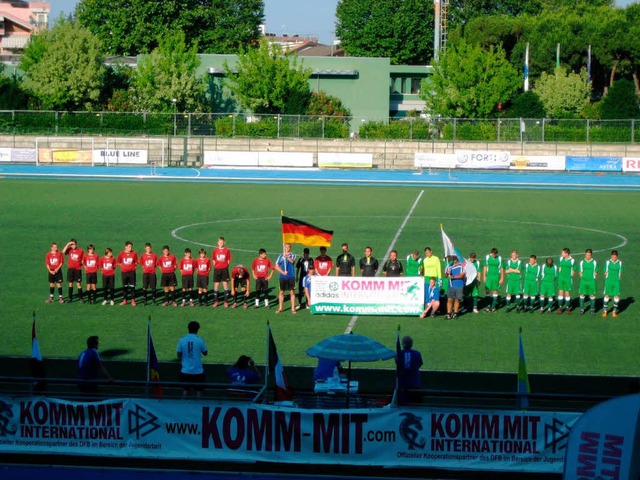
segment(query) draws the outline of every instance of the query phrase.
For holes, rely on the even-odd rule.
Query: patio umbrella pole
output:
[[[347,389],[346,404],[346,408],[349,408],[350,402],[350,393],[351,373],[351,361],[349,360],[348,370],[347,379]]]

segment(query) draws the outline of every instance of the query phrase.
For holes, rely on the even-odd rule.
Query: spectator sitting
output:
[[[241,355],[236,362],[227,372],[230,382],[234,385],[247,385],[259,383],[261,376],[260,372],[258,371],[252,358],[245,355]]]
[[[338,368],[339,373],[341,370],[341,365],[339,361],[333,360],[323,359],[319,358],[317,366],[314,370],[314,382],[319,381],[324,381],[328,379],[333,377],[334,373],[334,368]]]

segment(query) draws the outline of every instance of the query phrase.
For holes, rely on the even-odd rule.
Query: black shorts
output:
[[[243,278],[235,278],[234,281],[234,285],[236,289],[238,289],[242,288],[242,289],[246,288],[247,282],[247,278],[245,277],[241,277]]]
[[[193,289],[194,284],[194,280],[193,275],[183,275],[181,279],[182,283],[182,288],[185,289]]]
[[[215,283],[223,282],[227,282],[231,279],[230,278],[228,267],[224,269],[214,269],[214,271],[213,278]]]
[[[207,289],[209,284],[209,276],[201,275],[197,275],[197,288],[202,289]]]
[[[189,383],[205,383],[206,379],[204,372],[200,374],[187,374],[180,372],[180,382],[188,384]],[[204,391],[204,386],[198,386],[184,385],[183,388],[186,391]]]
[[[267,278],[257,278],[256,283],[256,290],[259,291],[267,291],[268,289],[268,282]]]
[[[136,272],[135,270],[133,271],[125,272],[121,272],[122,283],[123,287],[126,286],[130,286],[135,288],[136,284]]]
[[[111,275],[109,276],[103,275],[102,278],[103,289],[106,290],[110,289],[109,290],[113,291],[115,286],[115,276]]]
[[[162,273],[161,280],[161,286],[164,287],[175,287],[177,284],[177,279],[175,273]]]
[[[86,273],[86,283],[89,284],[97,284],[97,272],[95,273]]]
[[[146,290],[147,289],[151,288],[152,289],[156,289],[157,283],[157,277],[156,273],[143,273],[142,278],[142,288]]]
[[[55,274],[48,273],[49,283],[62,283],[63,279],[62,271],[59,269]]]
[[[282,291],[291,290],[295,290],[295,278],[280,278],[280,290]]]
[[[82,282],[82,270],[80,269],[68,269],[67,272],[67,281],[70,283],[74,282],[78,282],[78,283]]]

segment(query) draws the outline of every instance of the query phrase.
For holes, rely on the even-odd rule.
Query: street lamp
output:
[[[172,100],[174,112],[174,124],[173,135],[176,136],[177,134],[177,100],[178,99],[174,98]]]

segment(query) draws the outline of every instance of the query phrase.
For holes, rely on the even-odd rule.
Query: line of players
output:
[[[124,249],[116,258],[109,247],[101,258],[89,244],[86,254],[72,238],[59,253],[57,244],[53,243],[45,261],[49,275],[50,294],[47,303],[53,302],[55,287],[58,286],[59,302],[63,304],[61,267],[64,263],[64,254],[68,257],[68,302],[73,301],[73,285],[77,286],[78,299],[83,302],[82,269],[86,272],[87,296],[89,303],[97,303],[97,272],[102,271],[104,304],[114,305],[115,269],[119,266],[122,275],[123,295],[122,305],[136,305],[136,268],[141,264],[143,277],[142,286],[144,304],[156,303],[156,268],[161,270],[161,286],[164,291],[163,306],[172,305],[177,306],[176,295],[177,280],[175,272],[178,268],[182,277],[182,306],[194,304],[196,288],[198,305],[207,305],[209,278],[212,268],[214,285],[213,306],[217,307],[221,300],[226,308],[233,296],[233,309],[238,305],[238,296],[245,309],[250,295],[250,280],[253,275],[256,288],[254,299],[256,308],[263,300],[265,307],[269,308],[268,283],[276,270],[264,249],[260,249],[258,257],[252,263],[251,272],[242,265],[236,265],[229,274],[232,255],[220,236],[210,260],[205,249],[200,249],[198,257],[193,258],[188,247],[179,263],[166,244],[160,257],[155,254],[150,243],[145,244],[145,251],[139,258],[130,241],[125,242]],[[552,258],[547,258],[544,265],[538,265],[536,255],[531,255],[528,264],[519,259],[517,250],[513,250],[509,259],[503,260],[494,247],[481,265],[474,252],[468,258],[478,272],[475,280],[464,289],[464,294],[471,298],[474,313],[478,312],[480,284],[484,281],[489,304],[484,311],[492,312],[498,308],[500,291],[506,279],[505,298],[506,310],[552,312],[557,297],[557,314],[571,313],[571,296],[574,275],[579,277],[579,312],[595,314],[596,281],[598,274],[598,262],[593,258],[591,249],[586,250],[584,259],[578,262],[570,254],[569,248],[563,248],[556,266]],[[439,302],[440,293],[448,294],[449,286],[457,280],[450,275],[452,258],[445,259],[445,276],[449,280],[443,284],[442,264],[430,247],[426,247],[424,259],[415,251],[406,257],[406,270],[395,251],[390,252],[389,259],[381,266],[384,276],[422,276],[435,279],[436,285],[427,286],[425,298],[425,315],[431,308],[431,315],[435,315],[434,301]],[[314,259],[309,256],[309,249],[305,248],[296,265],[299,306],[306,302],[309,308],[310,275],[355,276],[357,260],[348,252],[348,244],[344,243],[334,265],[333,259],[327,255],[326,247],[320,247],[320,255]],[[620,287],[623,269],[617,250],[613,250],[603,269],[605,279],[603,316],[608,316],[609,302],[613,298],[612,316],[616,317],[619,311]],[[372,255],[373,249],[367,245],[363,256],[358,263],[362,276],[376,276],[379,269],[379,261]],[[456,318],[462,296],[455,286],[447,306],[448,316]],[[224,292],[218,292],[221,283]],[[194,288],[194,272],[197,276]]]
[[[536,255],[531,255],[528,262],[519,259],[517,250],[513,250],[508,259],[503,259],[498,252],[494,247],[481,264],[475,253],[471,253],[468,260],[478,272],[476,279],[464,288],[464,292],[471,300],[474,313],[478,313],[480,283],[484,282],[485,291],[489,299],[485,311],[492,312],[498,308],[501,287],[505,285],[505,311],[550,313],[554,311],[558,314],[572,314],[573,278],[579,278],[579,314],[596,313],[596,282],[600,271],[591,249],[587,249],[582,260],[578,261],[571,256],[569,248],[563,248],[556,265],[553,258],[548,257],[543,265],[538,264]],[[621,280],[623,273],[623,267],[616,250],[612,250],[609,260],[605,261],[602,270],[604,279],[603,318],[608,316],[610,302],[613,298],[612,317],[618,317],[620,302]],[[462,295],[454,291],[454,295],[447,295],[447,314],[449,318],[456,318]],[[433,293],[433,281],[427,288],[425,313],[421,316],[424,318],[429,310],[434,314],[440,303],[429,305],[439,293]],[[444,286],[445,293],[452,283],[451,279],[458,277],[451,275],[452,259],[446,259],[447,265],[444,276],[450,279]],[[437,267],[422,271],[428,277],[441,278],[438,260]],[[426,256],[421,265],[426,267]],[[464,266],[462,272],[460,278],[464,278]]]

